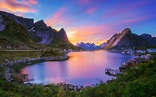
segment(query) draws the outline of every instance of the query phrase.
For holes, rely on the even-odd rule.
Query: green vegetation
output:
[[[16,48],[21,49],[33,49],[41,47],[41,46],[32,41],[29,37],[28,31],[21,25],[17,23],[17,22],[10,18],[5,16],[6,15],[2,15],[4,19],[5,23],[6,26],[4,30],[0,32],[0,49],[18,49]]]
[[[23,51],[0,51],[0,64],[4,64],[9,62],[12,61],[23,59],[28,59],[42,57],[52,57],[50,56],[57,57],[64,56],[66,55],[62,52],[59,51],[61,50],[53,50],[41,51],[37,50],[39,51],[34,50],[30,51],[31,50],[27,50]],[[16,63],[17,64],[10,67],[13,68],[16,72],[20,72],[20,69],[26,66],[31,65],[42,61],[40,60],[33,60],[35,61],[31,61],[30,64],[24,62]]]
[[[77,47],[70,43],[68,43],[58,37],[54,40],[53,41],[53,45],[52,43],[53,46],[58,48],[63,49],[65,48],[66,49],[79,50],[81,49]]]
[[[63,88],[62,86],[52,85],[54,84],[44,86],[38,85],[27,86],[25,85],[16,85],[10,82],[5,81],[3,77],[4,76],[0,76],[0,96],[3,97],[155,97],[156,95],[156,57],[155,59],[149,60],[149,61],[144,63],[140,63],[136,65],[132,68],[127,70],[124,74],[117,77],[117,79],[106,84],[102,83],[100,85],[93,87],[88,87],[80,92],[72,91],[68,89],[69,90],[63,90]]]
[[[65,55],[65,54],[55,50],[49,50],[51,51],[46,51],[40,56],[42,57],[46,57],[57,56],[61,56]]]
[[[17,60],[28,57],[31,58],[35,58],[40,56],[43,52],[39,51],[0,51],[0,64],[4,63],[4,60],[7,59],[10,61]]]
[[[30,33],[21,25],[17,23],[17,22],[10,18],[4,15],[1,16],[3,16],[6,27],[5,28],[3,31],[0,31],[0,50],[3,49],[3,50],[8,49],[14,49],[14,50],[18,49],[22,50],[21,49],[27,50],[34,49],[32,50],[37,49],[49,49],[49,50],[57,48],[55,49],[62,49],[66,48],[67,49],[71,49],[78,50],[78,48],[71,44],[69,44],[64,41],[63,41],[59,38],[55,39],[54,43],[47,45],[43,45],[37,44],[41,39],[41,37],[37,36],[36,36],[32,33]]]

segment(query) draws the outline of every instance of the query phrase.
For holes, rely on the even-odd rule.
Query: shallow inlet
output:
[[[29,76],[29,78],[33,78],[34,80],[29,82],[34,83],[41,83],[45,84],[54,83],[67,83],[75,85],[83,85],[83,86],[99,84],[101,80],[104,82],[105,82],[110,79],[111,79],[115,78],[113,76],[109,76],[105,74],[105,69],[107,68],[118,69],[121,64],[128,61],[129,60],[133,59],[135,56],[131,55],[127,55],[120,53],[114,53],[106,51],[93,51],[89,52],[72,52],[68,54],[70,56],[69,60],[63,61],[52,61],[39,63],[29,66],[22,68],[21,71],[22,74],[28,74]]]

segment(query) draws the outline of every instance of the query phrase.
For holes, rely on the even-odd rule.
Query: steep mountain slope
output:
[[[9,49],[18,48],[24,49],[31,47],[33,45],[35,46],[33,42],[29,37],[29,35],[27,31],[23,26],[19,24],[11,18],[8,17],[0,13],[0,20],[1,18],[0,25],[0,29],[1,27],[0,34],[0,47],[3,48],[11,48]]]
[[[155,45],[156,42],[154,37],[148,36],[149,35],[144,35],[140,36],[132,33],[130,29],[131,28],[127,28],[125,29],[120,33],[119,34],[115,34],[107,41],[103,47],[103,48],[108,49],[113,48],[117,48],[126,47],[124,48],[131,47],[139,47],[148,46]]]
[[[58,31],[49,26],[46,25],[43,20],[39,20],[41,21],[37,21],[29,31],[30,37],[31,35],[32,40],[40,44],[52,45],[57,47],[64,48],[77,48],[72,44],[71,44],[69,40],[68,39],[68,38],[64,29],[62,28]]]
[[[34,20],[29,18],[25,18],[18,16],[15,15],[7,12],[0,11],[0,14],[9,18],[15,21],[23,26],[28,30],[33,26]]]
[[[52,42],[55,38],[55,34],[56,30],[52,29],[51,27],[47,27],[47,26],[43,21],[42,19],[41,21],[39,21],[35,23],[34,24],[33,26],[29,31],[31,38],[36,42],[40,44],[51,44]]]
[[[152,37],[152,35],[148,34],[143,34],[139,36],[141,37],[148,41],[148,44],[151,44],[152,46],[156,46],[156,37]]]
[[[70,49],[77,49],[77,47],[70,43],[66,34],[65,30],[62,28],[58,31],[57,31],[49,26],[49,27],[45,24],[43,20],[41,20],[37,22],[34,23],[34,20],[32,19],[20,17],[13,14],[1,11],[0,12],[0,48],[4,48],[8,47],[12,49],[13,48],[21,48],[25,49],[30,47],[37,48],[37,46],[41,47],[43,45],[47,47],[67,48]]]
[[[58,37],[62,40],[68,43],[70,43],[66,34],[65,30],[62,28],[58,31]]]

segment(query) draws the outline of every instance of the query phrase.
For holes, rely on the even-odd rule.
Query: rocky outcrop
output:
[[[152,35],[148,34],[144,34],[146,33],[139,35],[141,37],[147,40],[150,40],[152,37]]]
[[[114,34],[105,44],[102,48],[108,49],[112,48],[116,48],[127,47],[125,48],[130,47],[140,47],[147,46],[156,45],[156,43],[155,38],[148,34],[149,35],[145,34],[141,35],[140,36],[135,34],[131,32],[130,28],[128,28],[124,29],[121,33],[117,34]]]
[[[5,28],[5,23],[3,18],[0,14],[0,31],[3,31]]]
[[[65,30],[62,28],[58,31],[58,37],[62,40],[68,43],[70,43],[66,34]]]
[[[28,33],[31,33],[32,36],[31,36],[35,42],[38,42],[40,44],[51,44],[54,39],[55,39],[56,35],[54,34],[56,34],[56,30],[55,30],[50,27],[43,27],[45,26],[41,27],[34,25],[34,28]],[[39,40],[35,40],[35,39],[39,38],[41,39]]]
[[[37,21],[29,31],[30,34],[33,39],[34,40],[38,42],[40,44],[48,44],[59,43],[59,41],[67,43],[70,43],[66,34],[65,30],[62,28],[58,31],[54,29],[52,29],[49,25],[49,27],[45,24],[43,20],[39,20],[41,21]],[[39,39],[38,41],[35,39]]]
[[[34,21],[33,19],[25,18],[18,16],[17,16],[13,14],[2,11],[0,11],[0,14],[3,15],[4,15],[14,20],[18,23],[25,27],[27,30],[31,29],[33,25]]]
[[[148,34],[143,34],[139,36],[141,37],[148,41],[148,44],[155,46],[156,44],[156,37],[152,37],[152,35]]]
[[[42,20],[38,21],[34,23],[34,26],[37,30],[37,28],[46,28],[48,26],[43,22],[45,21]]]
[[[38,43],[41,44],[49,44],[54,40],[55,36],[55,32],[51,27],[47,27],[47,25],[43,22],[45,21],[42,20],[35,22],[33,26],[29,31],[30,35],[32,39],[33,40]]]
[[[34,20],[32,19],[20,17],[13,14],[1,11],[0,12],[0,32],[2,33],[0,36],[3,36],[1,37],[0,38],[0,46],[3,46],[4,49],[7,45],[5,44],[9,44],[9,48],[10,46],[11,48],[13,44],[14,45],[16,49],[17,46],[15,45],[19,45],[20,46],[21,45],[24,44],[24,47],[26,43],[29,44],[34,44],[36,45],[41,44],[48,45],[52,45],[56,47],[69,48],[76,48],[73,44],[72,45],[68,39],[68,38],[64,29],[62,28],[58,31],[49,26],[46,25],[43,20],[38,21],[34,23]],[[20,44],[20,45],[18,44],[21,43],[23,44]],[[6,36],[8,37],[3,37]],[[32,47],[31,45],[30,47]],[[37,43],[39,44],[36,44]]]
[[[0,19],[1,17],[0,27],[1,31],[0,29],[0,45],[1,49],[25,49],[29,48],[32,43],[32,41],[29,36],[28,32],[25,28],[25,27],[21,25],[12,19],[4,15],[0,15],[1,16]]]

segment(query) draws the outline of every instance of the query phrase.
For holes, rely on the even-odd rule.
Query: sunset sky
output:
[[[36,21],[40,20],[44,20],[46,24],[58,30],[63,27],[67,33],[68,37],[71,42],[75,44],[75,43],[83,41],[84,42],[93,42],[97,44],[99,44],[105,41],[110,38],[113,34],[121,32],[124,28],[128,27],[131,28],[132,32],[137,34],[148,33],[154,35],[152,36],[156,36],[156,0],[0,0],[0,10],[1,10],[13,13],[22,16],[32,18]]]

